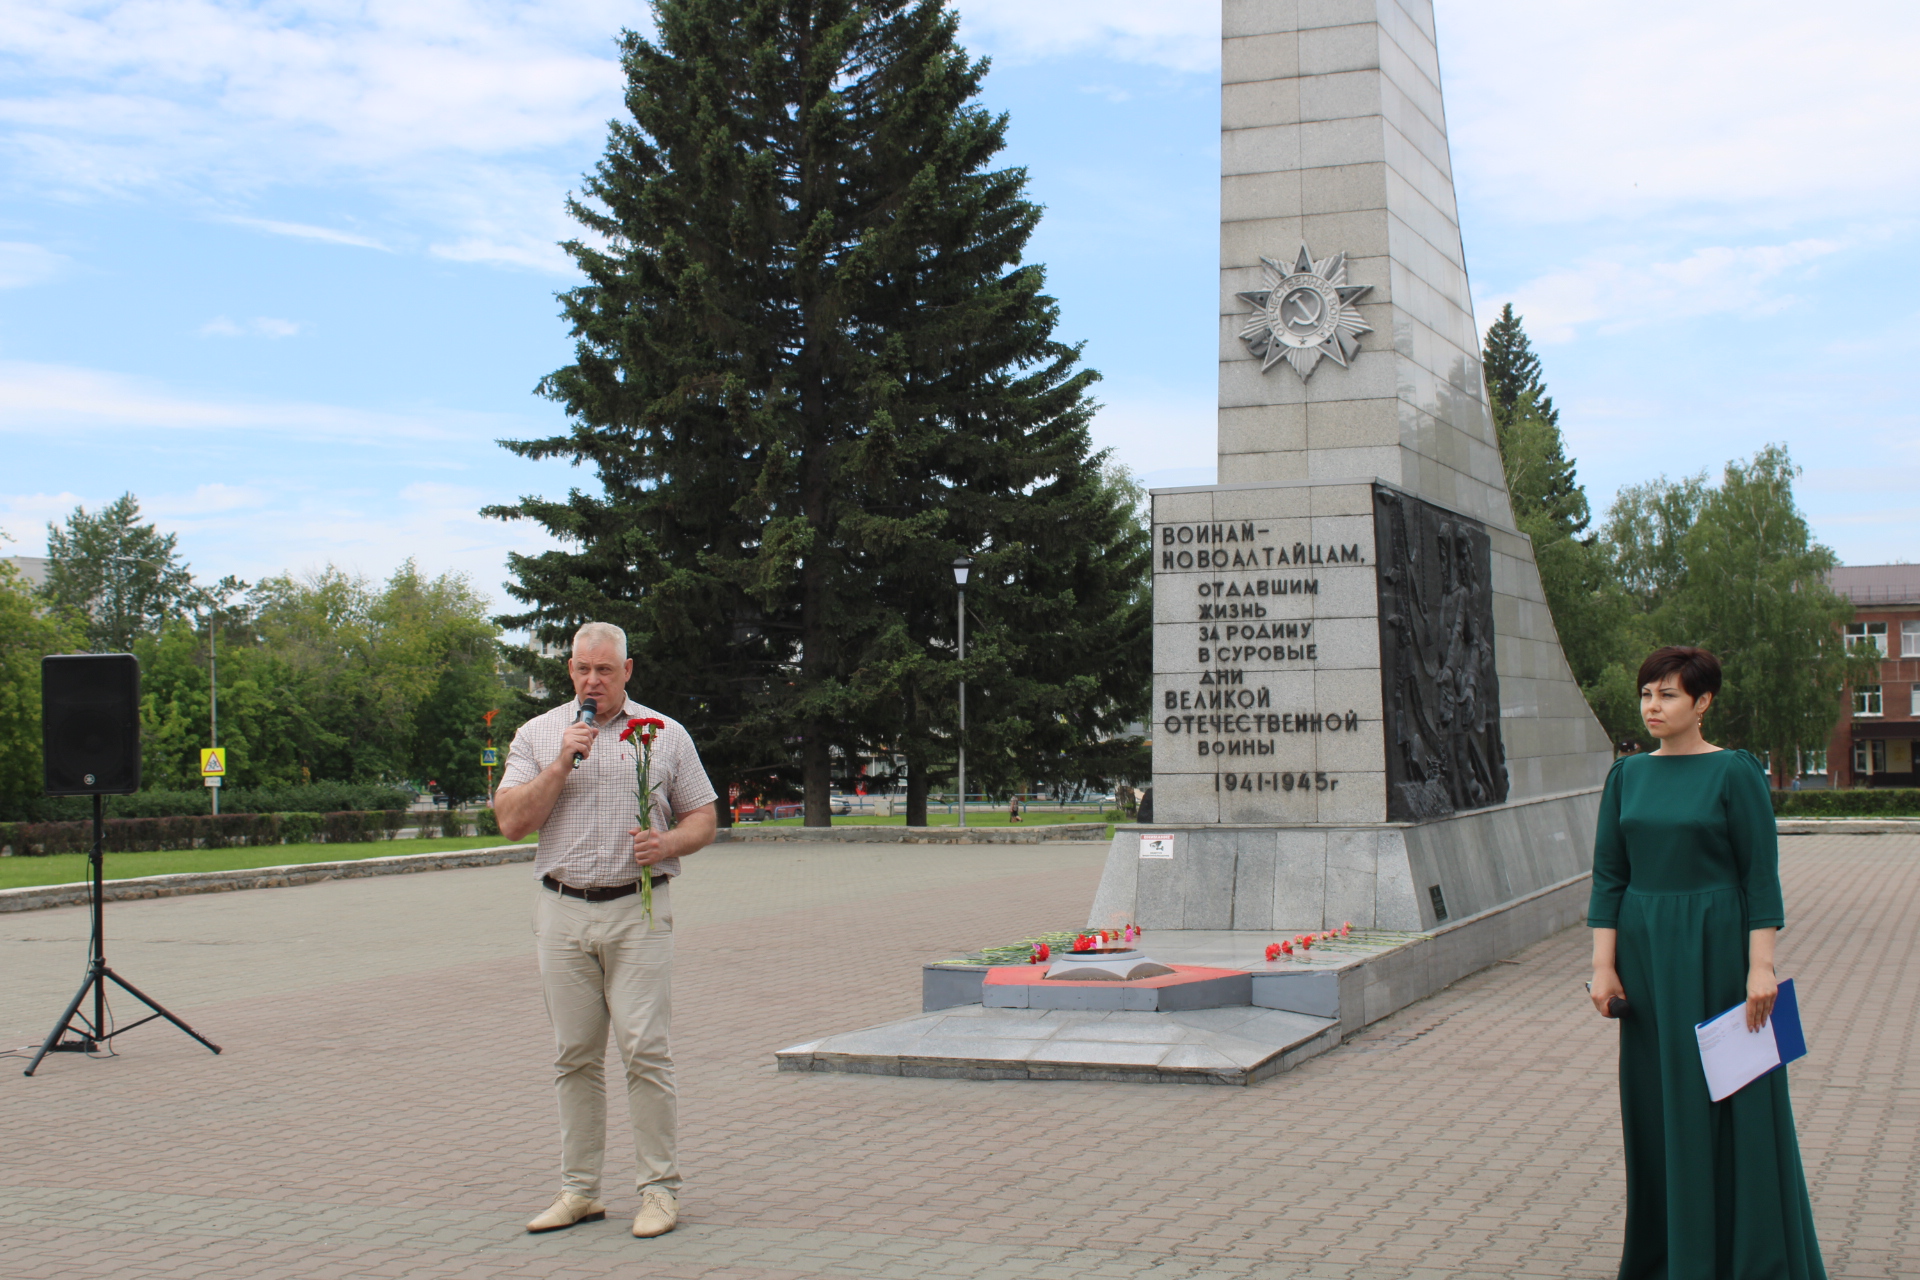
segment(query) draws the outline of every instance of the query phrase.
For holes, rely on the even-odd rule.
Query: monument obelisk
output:
[[[1598,795],[1612,752],[1565,663],[1527,537],[1516,532],[1482,376],[1450,161],[1430,0],[1228,0],[1223,5],[1222,173],[1218,485],[1154,491],[1154,832],[1175,835],[1141,858],[1138,830],[1117,835],[1091,922],[1129,916],[1148,929],[1293,929],[1352,922],[1387,929],[1428,930],[1564,882],[1587,869]]]

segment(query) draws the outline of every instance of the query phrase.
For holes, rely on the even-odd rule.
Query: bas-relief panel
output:
[[[1395,821],[1420,821],[1504,802],[1508,789],[1496,655],[1490,538],[1481,523],[1383,487],[1376,490],[1377,543],[1382,554],[1378,603],[1388,747],[1388,812]]]

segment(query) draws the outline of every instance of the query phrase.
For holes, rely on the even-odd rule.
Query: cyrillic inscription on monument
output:
[[[1155,716],[1153,728],[1156,815],[1164,820],[1211,822],[1377,820],[1384,813],[1374,538],[1369,490],[1357,485],[1347,499],[1351,514],[1322,496],[1316,505],[1305,487],[1250,487],[1226,491],[1155,496]],[[1334,506],[1338,514],[1313,514],[1314,506]]]

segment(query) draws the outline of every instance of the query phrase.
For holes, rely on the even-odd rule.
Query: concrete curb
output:
[[[334,879],[358,878],[533,861],[536,845],[524,844],[466,850],[209,872],[187,873],[109,880],[104,883],[104,897],[108,902],[299,885]],[[32,886],[0,891],[0,913],[83,905],[90,900],[90,883]]]
[[[1776,824],[1779,835],[1855,834],[1920,834],[1920,819],[1912,818],[1778,818]]]
[[[1108,823],[1100,822],[1066,823],[1019,828],[848,826],[816,827],[727,828],[719,832],[715,843],[806,842],[926,844],[1033,844],[1060,841],[1105,841]]]

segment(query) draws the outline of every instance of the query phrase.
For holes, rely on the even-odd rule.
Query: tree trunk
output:
[[[805,826],[831,826],[830,775],[831,763],[828,743],[822,727],[816,724],[809,726],[802,749],[804,814],[802,821]]]
[[[906,824],[911,827],[916,826],[923,827],[928,825],[928,805],[929,779],[926,765],[922,759],[909,755],[908,764]]]

